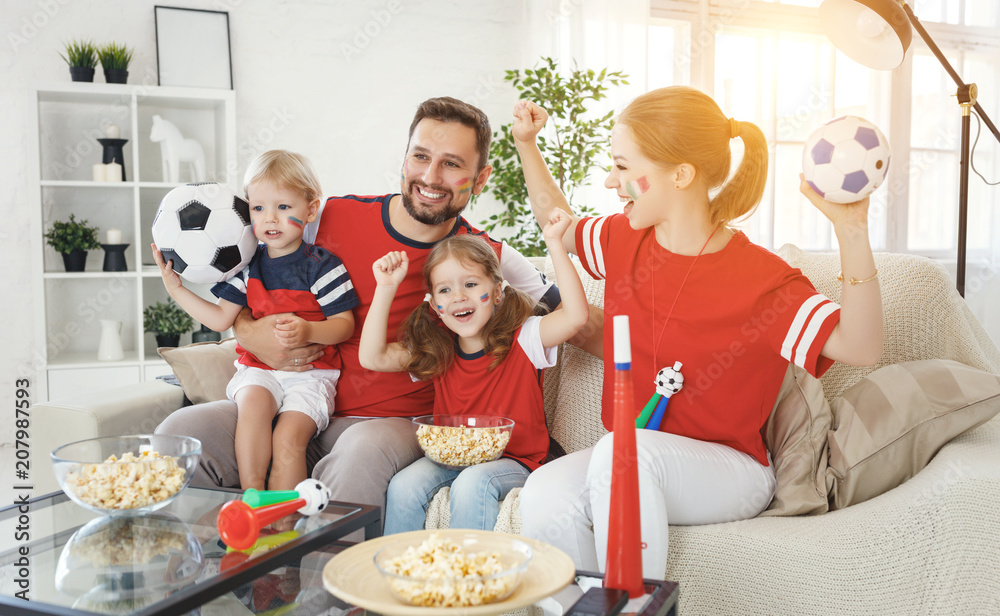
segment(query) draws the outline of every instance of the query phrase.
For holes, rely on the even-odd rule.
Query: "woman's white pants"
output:
[[[664,579],[668,550],[668,524],[681,525],[709,524],[751,518],[765,509],[773,496],[776,484],[772,466],[763,466],[753,457],[724,445],[697,440],[664,432],[639,429],[636,433],[639,483],[643,576],[652,579]],[[603,572],[606,563],[613,451],[613,434],[607,434],[594,447],[564,456],[532,472],[522,490],[519,499],[524,534],[560,548],[572,558],[578,569]]]

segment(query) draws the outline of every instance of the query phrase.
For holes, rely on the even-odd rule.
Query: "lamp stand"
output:
[[[971,165],[970,156],[970,115],[973,108],[1000,144],[1000,132],[976,100],[978,92],[976,84],[966,84],[952,66],[917,18],[908,4],[904,0],[901,4],[911,24],[946,71],[957,85],[957,98],[962,111],[959,194],[958,240],[956,283],[958,293],[964,297],[966,266],[969,173]]]

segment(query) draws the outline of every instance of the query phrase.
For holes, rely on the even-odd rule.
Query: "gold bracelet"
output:
[[[847,281],[851,285],[855,285],[865,283],[874,280],[878,277],[878,271],[876,268],[875,274],[868,278],[860,280],[852,277]],[[837,275],[837,281],[842,281],[844,280],[842,272]]]

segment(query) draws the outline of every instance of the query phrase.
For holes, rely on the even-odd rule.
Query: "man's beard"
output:
[[[448,202],[440,206],[434,206],[441,209],[431,210],[425,207],[419,210],[410,195],[415,190],[416,184],[411,181],[407,191],[402,194],[403,205],[408,214],[416,221],[429,226],[435,226],[446,222],[460,215],[466,204],[458,205],[454,203],[454,195],[451,191],[428,187],[424,187],[437,192],[448,193],[451,197]]]

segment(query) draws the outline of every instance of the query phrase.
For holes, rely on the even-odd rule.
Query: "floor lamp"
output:
[[[911,28],[916,31],[957,85],[957,98],[962,113],[961,136],[957,265],[956,285],[959,293],[964,296],[965,284],[969,171],[970,167],[970,111],[973,107],[982,121],[1000,143],[1000,132],[977,102],[977,88],[975,84],[965,83],[951,65],[904,0],[824,0],[819,10],[825,33],[835,46],[852,59],[873,69],[888,70],[896,67],[902,62],[912,37]]]

